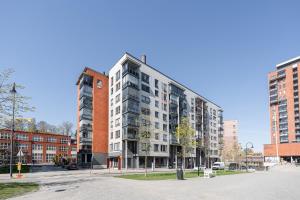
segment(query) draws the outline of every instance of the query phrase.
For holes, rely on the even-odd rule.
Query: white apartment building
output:
[[[115,167],[130,168],[138,168],[145,167],[145,156],[147,153],[147,163],[148,167],[166,167],[177,168],[176,163],[180,163],[177,158],[181,148],[176,139],[175,131],[179,121],[182,117],[188,117],[192,127],[195,129],[195,137],[202,145],[197,149],[195,144],[194,150],[185,161],[186,168],[191,168],[195,167],[197,162],[208,166],[215,161],[219,160],[221,147],[220,142],[222,138],[223,126],[222,108],[198,94],[147,64],[145,55],[140,60],[126,52],[122,57],[112,68],[109,72],[109,124],[108,155],[111,165]],[[146,144],[140,141],[139,133],[146,127],[150,134],[150,140],[149,151],[145,151]]]

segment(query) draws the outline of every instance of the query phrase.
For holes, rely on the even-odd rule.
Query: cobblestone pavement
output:
[[[300,199],[300,193],[299,186],[300,184],[300,167],[276,167],[267,172],[257,172],[248,174],[244,174],[221,176],[209,179],[200,178],[196,178],[180,181],[175,180],[153,181],[141,181],[121,179],[105,175],[100,173],[96,174],[80,173],[78,172],[74,175],[66,176],[62,175],[49,178],[40,179],[41,189],[37,192],[28,194],[20,197],[14,198],[16,200],[24,199],[37,200],[51,200],[57,199],[61,200],[68,199],[87,199],[92,200],[96,199],[107,200],[118,200],[122,199],[139,200],[141,199],[146,200],[171,200],[184,199],[188,198],[189,200],[210,199],[214,200],[223,199],[238,200],[243,199],[248,200],[285,200]]]

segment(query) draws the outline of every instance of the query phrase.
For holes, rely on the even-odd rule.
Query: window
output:
[[[113,106],[113,97],[111,100],[111,106]]]
[[[163,121],[166,122],[167,122],[167,114],[163,114]]]
[[[112,76],[111,78],[111,86],[113,86],[114,82],[114,80]]]
[[[158,81],[159,80],[155,79],[155,88],[158,88]]]
[[[111,132],[110,135],[110,139],[113,139],[113,132]]]
[[[155,111],[155,117],[158,118],[159,118],[159,112]]]
[[[159,129],[159,122],[155,122],[155,128],[158,129]]]
[[[23,144],[17,143],[16,145],[17,149],[28,150],[28,144]]]
[[[120,106],[119,106],[117,107],[116,108],[116,115],[120,114]]]
[[[39,136],[33,136],[32,140],[36,142],[42,142],[43,141],[43,137]]]
[[[110,151],[113,151],[113,143],[111,143],[110,146]]]
[[[150,93],[150,87],[143,84],[142,85],[142,90],[148,93]]]
[[[167,124],[163,124],[163,131],[167,132]]]
[[[60,151],[65,152],[63,151],[67,151],[67,146],[60,146]]]
[[[116,93],[120,88],[120,83],[121,82],[117,83],[116,88]]]
[[[116,143],[114,145],[114,151],[119,151],[120,149],[120,142]]]
[[[141,98],[141,100],[143,103],[150,104],[150,98],[142,95]]]
[[[33,153],[32,155],[32,159],[33,163],[38,163],[42,162],[43,158],[43,154],[41,153]]]
[[[57,142],[56,138],[50,137],[48,137],[47,140],[47,142],[51,142],[56,143]]]
[[[10,139],[10,135],[11,134],[2,132],[1,134],[0,132],[0,139]]]
[[[48,145],[47,146],[47,150],[50,151],[56,151],[56,146]]]
[[[159,140],[159,133],[155,133],[155,139],[158,140]]]
[[[119,93],[116,97],[115,103],[116,102],[117,104],[120,100],[120,95]]]
[[[158,97],[159,97],[159,91],[157,90],[155,90],[155,96]]]
[[[111,96],[113,93],[113,86],[111,89]]]
[[[120,69],[116,74],[116,83],[120,78]]]
[[[117,130],[115,133],[115,138],[120,138],[120,130]]]
[[[97,88],[102,88],[102,80],[97,80]]]
[[[68,139],[66,138],[61,138],[61,144],[67,144],[68,143]]]
[[[33,144],[32,147],[33,150],[43,150],[43,145],[37,144]]]
[[[155,107],[159,108],[159,101],[155,100]]]
[[[20,134],[16,134],[16,140],[21,140],[28,141],[28,135]]]
[[[167,152],[167,145],[161,145],[161,152]]]
[[[120,126],[120,118],[118,118],[119,119],[116,119],[115,124],[116,128],[118,126]]]
[[[9,143],[0,143],[0,149],[4,150],[2,149],[8,149],[10,145]]]
[[[154,152],[158,152],[159,150],[159,144],[154,144]]]
[[[46,154],[46,162],[50,163],[51,162],[52,162],[54,157],[55,157],[56,154]]]
[[[191,119],[194,120],[194,115],[191,115]]]
[[[163,104],[163,110],[166,111],[167,111],[167,104]]]
[[[111,117],[113,117],[113,110],[111,110],[111,111],[110,114],[111,112]]]
[[[163,134],[163,141],[166,142],[167,142],[167,134]]]
[[[148,115],[146,116],[150,115],[150,109],[146,108],[141,107],[143,108],[141,108],[141,113],[144,115]]]
[[[149,75],[146,74],[142,72],[141,74],[142,76],[142,81],[149,84]]]

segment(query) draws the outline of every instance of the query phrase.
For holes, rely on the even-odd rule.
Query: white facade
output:
[[[170,113],[173,113],[179,119],[183,115],[188,117],[192,127],[196,128],[195,99],[197,98],[204,102],[203,105],[207,111],[208,118],[206,123],[208,131],[205,131],[203,125],[196,130],[196,135],[207,136],[209,149],[205,154],[212,158],[219,158],[219,135],[222,125],[222,111],[220,107],[211,102],[184,86],[158,71],[136,58],[126,53],[112,68],[109,72],[109,137],[108,145],[109,157],[121,157],[123,167],[140,167],[141,157],[145,157],[145,152],[137,136],[139,129],[139,124],[149,122],[150,126],[148,128],[151,133],[150,142],[150,149],[148,156],[152,159],[150,163],[162,167],[168,167],[174,160],[170,160],[171,150],[171,146],[176,144],[172,140],[171,124],[176,123],[176,120],[172,122],[168,121],[172,118]],[[172,103],[177,103],[177,114],[170,110]],[[179,89],[180,97],[175,96],[172,88]],[[195,150],[191,157],[196,158],[196,146]],[[195,165],[195,160],[191,160],[191,165]],[[202,117],[202,125],[204,117]],[[203,110],[201,114],[204,115]]]

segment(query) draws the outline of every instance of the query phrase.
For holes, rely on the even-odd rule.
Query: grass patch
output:
[[[115,177],[121,178],[135,180],[165,180],[176,179],[176,173],[174,172],[170,172],[166,173],[148,173],[146,177],[143,173],[139,174],[129,174],[118,176]],[[230,175],[244,173],[246,172],[236,171],[230,171],[224,170],[220,170],[218,171],[217,172],[217,176],[228,175]],[[197,171],[188,171],[184,173],[184,178],[191,178],[198,177],[198,173]],[[199,177],[203,177],[203,171],[200,171],[200,175]]]
[[[12,183],[0,183],[0,199],[7,199],[12,197],[17,196],[30,192],[38,190],[39,186],[38,184],[34,183],[19,183],[16,182]]]
[[[8,174],[9,172],[9,166],[0,166],[0,174]],[[28,173],[30,170],[30,166],[26,165],[22,165],[21,172],[22,173]],[[18,173],[17,167],[15,164],[13,167],[13,173]]]

